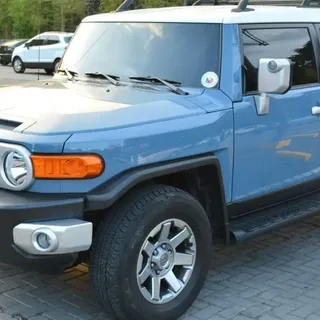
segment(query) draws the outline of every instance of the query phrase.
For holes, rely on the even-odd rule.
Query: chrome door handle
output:
[[[315,106],[313,107],[312,108],[312,115],[319,115],[320,113],[320,107],[319,106]]]

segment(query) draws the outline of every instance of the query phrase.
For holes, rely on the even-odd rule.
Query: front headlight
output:
[[[5,189],[15,191],[21,191],[26,189],[30,187],[35,180],[33,174],[34,173],[29,150],[22,146],[13,144],[9,144],[0,142],[0,189]]]
[[[4,172],[6,177],[10,183],[11,184],[15,187],[19,187],[23,186],[26,182],[28,175],[27,161],[24,157],[23,155],[16,151],[11,151],[6,157],[4,163]]]

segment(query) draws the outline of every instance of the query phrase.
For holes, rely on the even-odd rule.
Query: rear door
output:
[[[48,35],[41,50],[41,55],[42,59],[41,59],[43,63],[53,63],[56,57],[56,51],[61,47],[60,38],[59,36],[55,35]]]

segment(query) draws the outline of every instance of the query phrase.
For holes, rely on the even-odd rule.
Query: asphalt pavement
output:
[[[212,266],[204,287],[197,300],[181,319],[188,320],[279,320],[320,320],[320,217],[315,217],[290,225],[275,232],[267,234],[251,240],[242,245],[225,247],[220,245],[212,250]],[[44,275],[34,272],[26,272],[22,269],[0,264],[0,320],[109,320],[99,307],[90,287],[88,267],[83,265],[68,270],[60,276],[52,276]],[[18,75],[10,67],[0,67],[0,86],[21,83],[39,79],[36,71]],[[40,79],[50,78],[41,71]]]
[[[24,74],[16,74],[13,69],[11,65],[5,66],[0,65],[0,87],[11,85],[19,84],[31,81],[37,81],[39,76],[39,79],[48,79],[51,77],[46,74],[44,70],[32,70],[28,70],[28,68]]]

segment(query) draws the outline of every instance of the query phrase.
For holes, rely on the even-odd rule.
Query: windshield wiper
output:
[[[182,84],[179,82],[170,80],[166,80],[158,77],[154,77],[148,76],[146,77],[129,77],[129,79],[133,80],[144,81],[161,83],[169,88],[175,93],[181,95],[188,95],[188,93],[176,86]]]
[[[57,73],[61,72],[65,73],[68,77],[68,80],[72,80],[74,76],[77,76],[78,74],[77,72],[70,70],[66,68],[61,68],[63,69],[59,69],[58,68]]]
[[[108,74],[101,73],[97,72],[93,73],[94,72],[89,72],[84,74],[87,76],[92,77],[102,78],[101,77],[106,79],[114,85],[117,86],[119,85],[119,81],[120,77]]]

